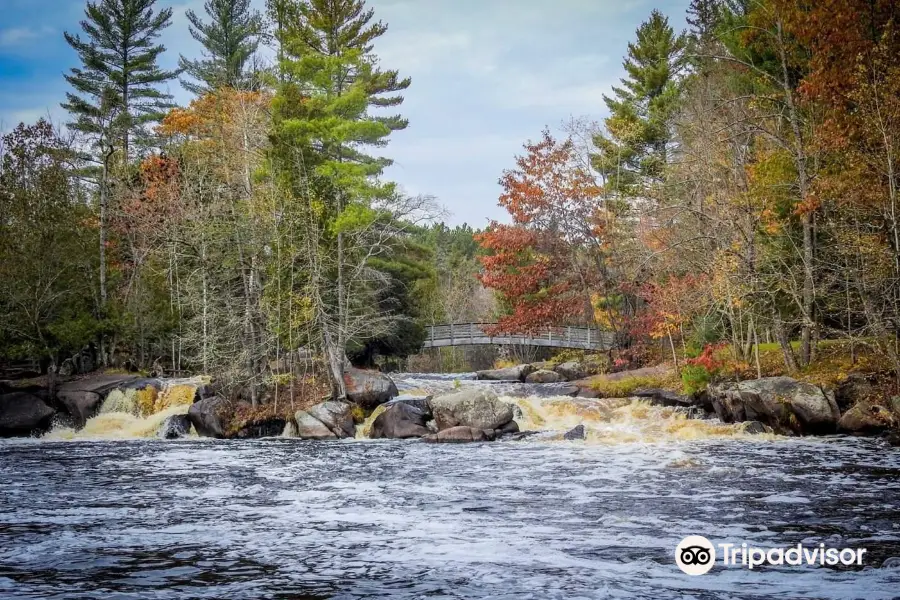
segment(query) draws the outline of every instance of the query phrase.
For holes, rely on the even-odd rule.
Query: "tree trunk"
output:
[[[810,363],[812,331],[815,325],[814,305],[815,299],[814,260],[815,256],[814,237],[814,214],[811,207],[804,207],[800,218],[801,222],[803,242],[802,249],[803,274],[802,297],[802,312],[800,358],[800,366],[806,366]],[[801,204],[808,199],[809,189],[809,181],[806,162],[807,160],[798,111],[793,96],[789,75],[782,24],[780,19],[777,24],[777,31],[782,71],[782,83],[785,101],[788,109],[789,120],[793,135],[794,155],[795,164],[798,172],[799,200]]]
[[[782,351],[786,367],[791,374],[795,373],[799,370],[796,359],[783,323],[780,317],[776,315],[774,325],[774,333],[777,340]]]

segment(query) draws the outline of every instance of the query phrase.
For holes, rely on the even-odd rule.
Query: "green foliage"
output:
[[[664,169],[668,161],[668,147],[672,137],[671,121],[678,108],[680,96],[679,76],[685,65],[686,36],[675,34],[666,17],[655,9],[649,19],[637,29],[637,42],[630,43],[624,65],[627,75],[621,86],[613,88],[614,96],[603,96],[611,115],[606,121],[606,135],[597,135],[593,141],[599,152],[592,157],[594,167],[609,181],[610,188],[628,194],[644,177],[660,181],[665,175]]]
[[[601,397],[614,398],[622,398],[627,397],[636,390],[642,388],[650,388],[677,389],[679,386],[670,375],[654,375],[650,376],[631,376],[618,379],[611,379],[606,376],[602,376],[594,380],[591,384],[592,389],[599,393]]]
[[[78,350],[95,336],[98,326],[94,312],[91,276],[95,271],[93,215],[75,186],[69,168],[74,154],[60,139],[47,121],[41,120],[33,126],[20,125],[0,141],[0,242],[0,280],[6,282],[0,289],[0,355],[14,357],[56,357],[61,353]]]
[[[247,73],[247,64],[258,48],[262,27],[261,16],[250,8],[250,0],[207,0],[203,6],[210,21],[204,22],[192,9],[186,12],[191,36],[203,45],[205,58],[197,60],[188,59],[182,55],[179,60],[180,69],[195,81],[182,80],[182,84],[186,89],[199,96],[224,86],[242,90],[254,88],[258,83],[255,73]]]
[[[706,367],[702,365],[685,365],[681,371],[681,379],[685,393],[691,395],[705,390],[712,377],[712,375]]]
[[[87,3],[81,27],[86,38],[66,32],[65,39],[78,55],[83,66],[73,68],[65,78],[75,91],[67,94],[67,100],[62,106],[75,118],[70,127],[91,135],[114,133],[122,139],[122,150],[127,160],[129,153],[129,138],[133,135],[140,137],[146,135],[146,126],[161,119],[165,110],[172,107],[171,96],[154,87],[175,77],[176,72],[161,70],[156,61],[165,48],[155,42],[162,32],[171,22],[172,8],[165,8],[156,13],[152,10],[157,0],[99,0]]]

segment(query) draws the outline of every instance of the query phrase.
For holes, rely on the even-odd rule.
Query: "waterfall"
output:
[[[197,388],[204,383],[201,378],[161,380],[158,388],[152,384],[140,389],[126,388],[112,390],[103,401],[97,414],[88,420],[83,428],[77,431],[70,427],[56,427],[46,434],[43,438],[53,440],[86,439],[122,439],[155,437],[159,428],[167,417],[186,413],[193,402]]]
[[[747,437],[741,425],[725,424],[713,419],[691,419],[684,409],[652,405],[649,401],[635,398],[611,399],[588,399],[565,397],[542,398],[533,396],[527,398],[505,397],[500,398],[518,407],[521,413],[517,413],[515,418],[521,430],[554,431],[567,431],[579,425],[584,425],[587,433],[586,443],[604,444],[643,443],[715,438]],[[769,436],[754,435],[753,439],[764,439]]]

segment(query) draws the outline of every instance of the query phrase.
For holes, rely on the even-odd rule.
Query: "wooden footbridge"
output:
[[[485,332],[485,328],[491,328],[496,323],[457,323],[430,326],[425,328],[427,336],[423,348],[472,345],[521,345],[596,350],[607,350],[612,347],[614,340],[613,333],[592,328],[580,327],[550,327],[532,334],[516,335],[503,334],[492,336]]]

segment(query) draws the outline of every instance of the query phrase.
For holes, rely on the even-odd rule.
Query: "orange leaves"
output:
[[[604,246],[600,237],[607,229],[600,189],[589,172],[580,166],[572,140],[558,142],[545,129],[540,140],[524,144],[526,153],[516,158],[516,168],[504,172],[499,182],[503,190],[498,202],[512,215],[513,225],[493,224],[475,239],[489,253],[481,258],[483,270],[479,278],[484,285],[497,291],[509,305],[510,313],[500,319],[498,331],[514,333],[528,332],[547,325],[562,324],[576,316],[583,321],[592,321],[591,293],[599,287],[601,274],[595,266],[587,271],[578,265],[579,261],[592,260],[594,265],[603,262],[602,257],[591,256]]]
[[[574,144],[569,140],[559,142],[552,137],[548,131],[544,130],[540,141],[525,143],[526,154],[516,158],[517,169],[505,171],[499,182],[504,191],[499,198],[499,204],[508,210],[515,223],[524,224],[542,223],[562,211],[570,211],[585,218],[597,212],[599,198],[601,190],[594,180],[592,175],[576,164]]]
[[[114,227],[123,233],[152,237],[161,230],[163,224],[176,218],[181,212],[180,193],[180,173],[177,161],[163,155],[154,154],[149,156],[142,161],[139,168],[140,178],[140,185],[122,198],[119,208],[119,214],[114,222]]]
[[[821,207],[821,203],[819,199],[812,195],[809,195],[796,205],[793,212],[797,216],[801,216],[814,213]]]
[[[157,129],[161,135],[170,136],[181,135],[194,138],[201,138],[212,135],[216,131],[233,124],[249,110],[256,111],[269,105],[271,98],[267,93],[242,91],[227,88],[223,88],[191,101],[189,108],[175,108],[168,113]]]

